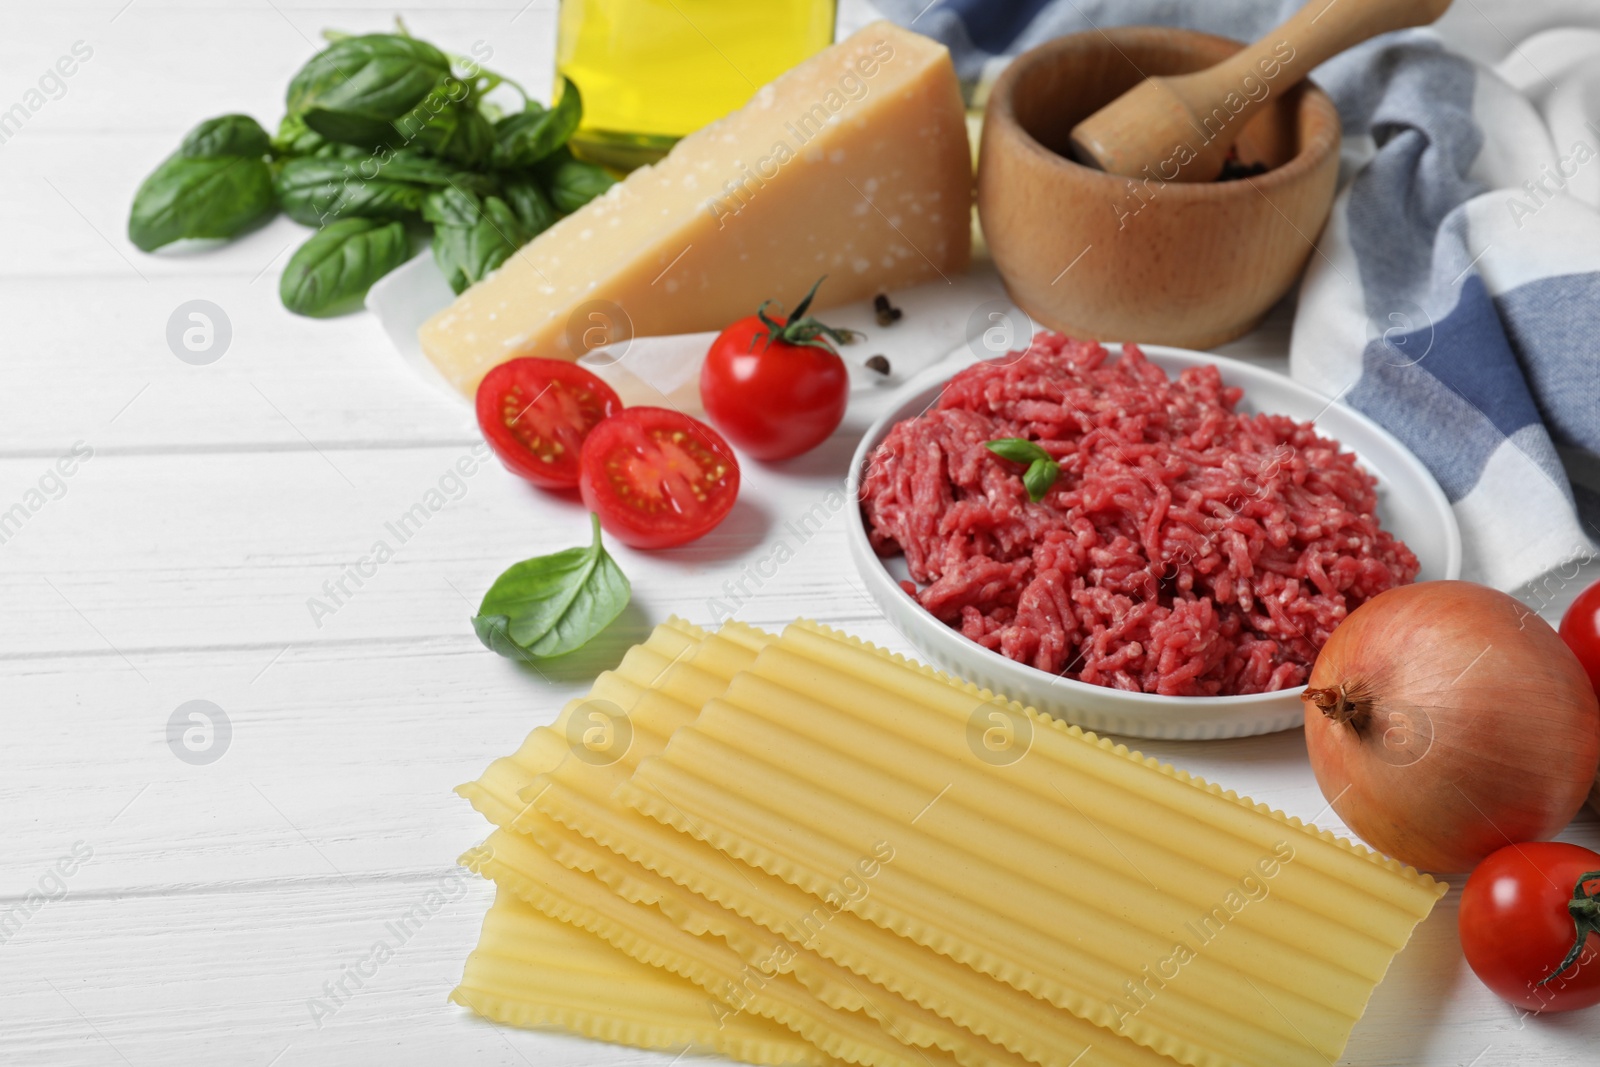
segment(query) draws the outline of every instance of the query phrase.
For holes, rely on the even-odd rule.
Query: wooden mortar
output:
[[[1209,348],[1248,332],[1297,279],[1330,210],[1338,173],[1340,134],[1338,113],[1324,92],[1304,80],[1280,92],[1263,77],[1268,97],[1237,133],[1239,160],[1267,164],[1267,173],[1233,182],[1167,183],[1152,171],[1140,178],[1119,177],[1070,160],[1070,135],[1078,123],[1150,76],[1183,74],[1211,67],[1241,49],[1241,43],[1208,34],[1168,28],[1135,27],[1086,32],[1054,39],[1019,56],[998,78],[987,105],[978,172],[978,210],[988,246],[1012,298],[1038,322],[1075,337]]]

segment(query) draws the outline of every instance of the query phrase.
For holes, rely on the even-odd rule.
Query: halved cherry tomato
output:
[[[617,394],[596,375],[572,362],[528,357],[509,360],[493,368],[481,382],[475,396],[478,422],[492,450],[510,471],[544,488],[571,488],[578,484],[580,453],[585,436],[599,423],[624,408]]]
[[[656,407],[632,407],[604,421],[588,435],[581,454],[579,488],[585,504],[598,515],[605,532],[635,548],[660,548],[682,544],[704,535],[730,512],[737,495],[741,471],[732,449],[714,429],[680,412]]]
[[[1581,898],[1600,895],[1600,854],[1573,844],[1557,842],[1528,842],[1506,846],[1490,855],[1472,873],[1463,889],[1458,920],[1461,944],[1470,967],[1487,986],[1505,1000],[1537,1012],[1568,1011],[1600,1003],[1600,937],[1593,918],[1600,912],[1600,899],[1587,903]],[[1578,956],[1556,978],[1549,978],[1576,951]]]

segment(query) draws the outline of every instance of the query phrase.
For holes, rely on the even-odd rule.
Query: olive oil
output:
[[[625,170],[659,158],[679,138],[743,106],[760,87],[832,42],[836,11],[836,0],[561,0],[556,68],[577,85],[583,97],[584,117],[572,143],[584,156]]]

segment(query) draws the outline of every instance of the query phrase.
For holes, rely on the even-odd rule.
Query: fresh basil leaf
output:
[[[539,172],[553,205],[563,214],[569,214],[603,193],[617,182],[603,168],[572,156],[569,150],[564,148],[540,165]]]
[[[455,187],[482,195],[493,191],[495,183],[489,175],[475,173],[429,157],[410,149],[405,149],[379,155],[383,175],[393,180],[411,182],[436,187]]]
[[[313,157],[288,160],[278,169],[274,181],[280,204],[285,214],[301,224],[318,227],[340,217],[359,217],[407,221],[421,218],[422,204],[430,189],[422,184],[393,180],[375,156],[354,165],[348,160]]]
[[[177,154],[187,158],[216,158],[228,156],[253,157],[259,158],[269,153],[272,147],[270,137],[255,119],[243,114],[230,114],[207,120],[189,132],[182,141]]]
[[[375,157],[372,150],[349,144],[322,140],[312,154],[318,158],[344,160],[354,163],[363,162]],[[312,135],[320,139],[313,131]]]
[[[987,442],[985,447],[997,456],[1012,462],[1030,464],[1040,460],[1051,461],[1053,457],[1035,442],[1020,438],[1007,438]]]
[[[312,57],[290,81],[286,99],[289,114],[303,114],[313,109],[357,114],[376,120],[391,121],[409,112],[444,78],[450,75],[449,57],[431,45],[411,37],[392,34],[375,34],[340,38]]]
[[[556,105],[549,110],[529,108],[501,119],[494,128],[493,162],[496,167],[513,168],[530,166],[544,159],[566,144],[580,123],[582,115],[582,100],[576,85],[569,78],[563,78],[563,87]]]
[[[277,155],[290,157],[310,155],[333,147],[320,135],[307,126],[302,116],[295,114],[286,114],[281,121],[277,132],[272,139],[272,148]]]
[[[188,238],[230,238],[270,216],[277,206],[270,169],[264,157],[270,149],[270,138],[255,120],[245,115],[227,115],[202,122],[185,136],[178,150],[161,163],[141,184],[134,197],[128,224],[129,239],[143,251],[152,251],[176,240]]]
[[[541,186],[531,178],[508,180],[503,187],[504,197],[522,224],[524,231],[530,239],[547,229],[559,219],[559,215]]]
[[[418,151],[461,166],[476,167],[488,164],[493,145],[493,127],[474,105],[469,85],[452,75],[441,79],[418,103],[397,117],[378,112],[345,108],[312,107],[304,112],[305,123],[329,140],[354,145],[370,150],[382,147]]]
[[[1039,502],[1056,482],[1060,473],[1059,464],[1047,458],[1035,460],[1031,463],[1023,477],[1024,486],[1031,502]]]
[[[301,115],[308,127],[329,140],[371,149],[383,145],[399,148],[417,141],[417,146],[468,164],[488,160],[490,127],[473,106],[473,86],[452,74],[448,57],[430,45],[400,35],[370,35],[339,40],[310,61],[290,85],[288,104],[290,113]]]
[[[136,246],[147,253],[179,239],[206,238],[230,238],[271,216],[277,208],[271,173],[265,159],[240,156],[194,158],[174,154],[147,177],[136,192],[129,217],[128,236]]]
[[[476,195],[453,185],[447,188],[435,190],[425,198],[422,208],[422,214],[425,221],[440,226],[466,227],[476,225],[483,216],[482,202]]]
[[[320,158],[341,160],[349,163],[360,176],[368,178],[380,176],[388,180],[406,182],[433,187],[457,187],[476,194],[485,195],[495,191],[497,183],[491,175],[463,169],[453,164],[427,156],[413,149],[391,149],[383,146],[374,151],[350,145],[329,143],[316,150],[315,155]]]
[[[494,130],[486,118],[472,105],[451,103],[433,112],[420,115],[420,121],[415,121],[409,116],[395,123],[405,144],[427,153],[439,159],[470,167],[482,166],[488,163],[494,146]]]
[[[627,578],[603,547],[598,516],[592,516],[593,541],[590,545],[516,563],[499,576],[488,590],[472,623],[481,642],[493,652],[515,659],[547,659],[579,649],[618,617],[630,600],[631,588]]]
[[[364,218],[345,218],[329,224],[310,238],[293,254],[280,280],[280,295],[285,308],[301,315],[323,315],[336,313],[357,304],[374,282],[409,259],[411,250],[404,224]]]
[[[1040,446],[1035,442],[1020,438],[1005,438],[986,442],[985,447],[1000,458],[1028,466],[1022,479],[1030,501],[1039,502],[1059,478],[1060,465]]]
[[[393,122],[387,118],[362,112],[316,107],[301,113],[301,118],[312,131],[328,141],[351,146],[368,151],[389,143],[396,138]]]
[[[455,293],[460,293],[504,264],[530,238],[509,206],[498,197],[491,196],[484,199],[476,221],[470,224],[436,223],[433,241],[433,255],[444,277]],[[431,204],[437,217],[443,217],[446,210],[453,212],[459,209],[460,201],[447,202],[436,193],[423,205],[426,218]]]

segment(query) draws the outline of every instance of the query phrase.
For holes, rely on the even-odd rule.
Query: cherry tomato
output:
[[[816,291],[816,285],[788,318],[767,315],[765,303],[756,314],[735,322],[720,334],[711,347],[702,368],[700,387],[702,402],[711,421],[741,450],[760,460],[784,460],[811,450],[831,435],[843,418],[848,400],[848,375],[844,362],[827,340],[848,341],[851,332],[827,327],[805,314]]]
[[[584,438],[594,426],[624,408],[616,393],[594,374],[572,362],[528,357],[509,360],[493,368],[480,383],[476,395],[476,415],[489,446],[510,471],[543,488],[571,488],[578,484],[580,452]]]
[[[1563,616],[1558,632],[1581,662],[1596,690],[1600,693],[1600,582],[1596,582],[1580,593]]]
[[[1594,880],[1584,883],[1585,894],[1600,894],[1600,854],[1572,844],[1556,842],[1529,842],[1505,847],[1491,854],[1471,874],[1463,892],[1459,915],[1460,940],[1468,962],[1481,981],[1503,999],[1534,1011],[1568,1011],[1600,1003],[1600,933],[1587,932],[1583,951],[1573,964],[1548,984],[1538,984],[1564,962],[1577,939],[1578,921],[1569,907],[1581,875],[1594,874]]]
[[[660,548],[682,544],[702,536],[725,518],[736,500],[740,478],[739,465],[729,444],[712,428],[678,411],[644,406],[629,408],[592,429],[582,448],[579,486],[583,501],[599,518],[606,533],[635,548]]]

